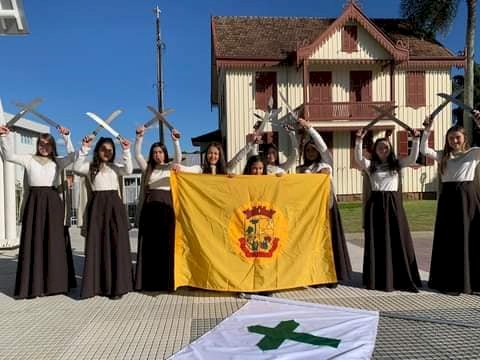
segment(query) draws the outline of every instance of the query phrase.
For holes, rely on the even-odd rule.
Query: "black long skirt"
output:
[[[81,292],[81,297],[86,298],[98,295],[113,297],[120,296],[132,290],[133,286],[133,275],[131,259],[127,216],[125,207],[115,189],[111,191],[94,191],[88,207],[88,225],[85,249],[85,262]]]
[[[175,220],[170,191],[162,190],[148,190],[141,212],[139,224],[138,245],[135,285],[136,290],[153,291],[169,291],[173,290],[173,250],[175,226]]]
[[[444,182],[442,188],[438,202],[431,261],[429,287],[442,291],[462,292],[468,294],[480,291],[480,194],[475,188],[474,182]]]
[[[332,241],[332,247],[337,279],[340,282],[349,280],[352,272],[352,268],[349,256],[343,228],[341,218],[336,199],[334,198],[332,207],[330,210],[330,221]]]
[[[18,298],[30,298],[39,296],[65,293],[69,292],[69,272],[68,259],[71,255],[71,249],[67,249],[66,239],[64,232],[64,207],[57,191],[52,187],[31,187],[25,206],[22,219],[22,224],[16,281],[14,295]]]
[[[403,205],[401,193],[384,191],[372,191],[371,195],[367,201],[365,209],[365,238],[363,272],[363,282],[366,288],[388,291],[398,290],[415,291],[422,286],[415,257],[413,243]]]

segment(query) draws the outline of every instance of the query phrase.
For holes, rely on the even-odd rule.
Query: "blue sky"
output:
[[[115,109],[121,108],[125,111],[112,125],[124,136],[134,139],[134,128],[151,117],[145,105],[156,105],[156,93],[155,21],[152,9],[158,4],[162,11],[161,18],[162,36],[166,47],[163,60],[165,89],[164,106],[176,109],[169,118],[182,133],[182,149],[195,150],[189,139],[217,128],[217,110],[210,105],[210,16],[215,15],[291,16],[336,17],[341,13],[345,0],[294,0],[170,0],[166,1],[136,0],[88,0],[76,1],[54,0],[23,0],[30,31],[28,36],[0,37],[0,94],[5,112],[16,113],[13,101],[25,102],[41,95],[46,101],[37,109],[71,129],[75,144],[96,126],[84,113],[90,110],[104,117]],[[359,3],[368,17],[399,18],[399,1],[387,0],[363,0]],[[463,49],[465,35],[466,5],[461,1],[459,13],[449,35],[438,39],[454,52]],[[151,129],[147,134],[145,148],[158,137],[158,129]]]

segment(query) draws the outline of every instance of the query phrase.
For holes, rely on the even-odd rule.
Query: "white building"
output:
[[[17,224],[19,221],[19,210],[23,194],[23,179],[24,171],[22,167],[5,161],[1,159],[0,164],[0,248],[16,246],[19,241],[19,233],[17,230]],[[13,151],[18,154],[32,154],[36,152],[36,143],[38,135],[42,133],[50,133],[49,127],[32,121],[27,119],[22,118],[15,123],[14,132]],[[0,101],[0,124],[8,122],[14,115],[3,112],[3,108]]]

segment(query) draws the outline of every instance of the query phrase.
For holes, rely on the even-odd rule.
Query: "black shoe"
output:
[[[109,297],[111,301],[112,300],[119,300],[121,299],[123,295],[114,295],[116,296],[111,296]]]
[[[458,291],[442,290],[440,290],[441,293],[452,296],[459,296],[460,294],[460,292]]]
[[[338,284],[339,283],[331,283],[327,284],[321,284],[311,285],[308,287],[315,288],[323,288],[325,287],[333,289],[333,288],[337,288]]]

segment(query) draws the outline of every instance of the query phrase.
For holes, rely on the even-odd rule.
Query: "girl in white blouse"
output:
[[[414,252],[413,243],[404,209],[400,187],[401,177],[401,169],[415,163],[418,156],[419,138],[419,132],[415,130],[413,144],[410,154],[407,158],[397,159],[387,138],[377,139],[373,146],[371,161],[364,158],[362,147],[364,132],[360,129],[357,133],[355,148],[355,159],[361,170],[364,170],[369,178],[371,186],[371,192],[365,206],[365,222],[364,227],[365,235],[363,273],[363,283],[367,288],[386,291],[401,290],[418,292],[417,287],[422,287]]]
[[[268,168],[267,162],[264,158],[259,155],[253,155],[251,156],[250,156],[244,168],[243,174],[246,175],[267,175],[268,173],[267,167]],[[276,175],[280,175],[283,173],[280,173]]]
[[[439,164],[439,178],[441,183],[438,201],[429,278],[429,287],[451,295],[462,293],[480,292],[480,263],[477,258],[480,253],[480,191],[475,181],[475,171],[480,162],[480,148],[468,146],[463,127],[459,126],[453,126],[446,132],[444,150],[436,151],[428,147],[428,140],[431,129],[431,121],[426,127],[421,141],[420,150],[426,157],[436,160]],[[480,123],[480,113],[476,110],[475,115],[476,122]]]
[[[15,288],[14,295],[18,298],[32,298],[37,296],[67,293],[70,287],[69,280],[69,273],[68,260],[72,257],[71,250],[68,246],[64,231],[64,208],[57,188],[60,184],[60,175],[64,168],[74,161],[75,155],[70,139],[68,129],[62,127],[58,130],[64,138],[69,154],[65,157],[58,157],[54,137],[49,134],[41,134],[37,141],[37,150],[35,155],[18,155],[13,152],[12,135],[7,127],[0,125],[0,143],[5,160],[18,164],[25,168],[29,189],[22,216],[22,226]],[[75,274],[70,274],[71,278]]]
[[[290,141],[290,147],[287,156],[287,160],[283,163],[279,163],[279,154],[278,149],[273,143],[266,146],[265,153],[265,158],[267,165],[267,174],[285,174],[296,163],[298,150],[297,152],[298,145],[295,132],[291,130],[286,130]],[[258,144],[254,144],[251,155],[258,155]]]
[[[253,150],[254,142],[258,140],[257,138],[253,137],[248,140],[246,144],[230,161],[226,162],[224,151],[221,143],[213,142],[209,144],[206,151],[201,165],[188,166],[178,165],[173,168],[176,171],[194,173],[213,174],[217,174],[221,175],[232,174],[236,166]]]
[[[325,142],[319,133],[305,120],[301,118],[297,122],[304,128],[305,128],[311,139],[303,146],[303,164],[297,168],[297,173],[310,173],[325,174],[329,175],[331,180],[333,165],[333,160]],[[339,282],[349,281],[352,270],[340,214],[335,196],[333,185],[330,196],[330,210],[329,214],[330,222],[333,254],[337,278]],[[337,284],[328,284],[327,287],[336,287]]]
[[[115,163],[115,144],[111,138],[100,138],[96,144],[91,163],[86,159],[93,139],[87,136],[83,139],[82,146],[78,158],[74,164],[74,171],[87,177],[92,193],[87,209],[87,234],[85,248],[85,261],[81,293],[82,299],[98,295],[106,296],[115,299],[132,290],[133,286],[133,276],[131,260],[128,228],[128,220],[125,207],[119,195],[119,177],[131,174],[133,169],[128,140],[121,140],[122,151],[122,163]]]
[[[179,142],[180,134],[175,128],[172,132],[172,138],[174,146],[174,162],[169,162],[168,150],[163,143],[157,142],[151,145],[147,162],[143,156],[141,150],[145,130],[143,126],[136,129],[135,158],[143,173],[141,197],[140,214],[138,232],[138,244],[135,283],[135,289],[141,291],[173,291],[173,265],[175,220],[170,189],[170,173],[173,164],[180,164],[182,155]]]

